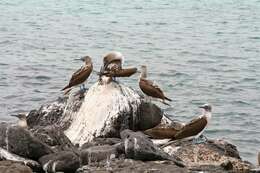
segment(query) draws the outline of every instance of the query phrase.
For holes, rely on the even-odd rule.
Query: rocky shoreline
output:
[[[68,96],[59,98],[54,102],[43,105],[37,110],[30,111],[27,117],[28,130],[15,125],[2,122],[0,126],[0,167],[1,173],[11,172],[16,173],[46,172],[50,173],[59,172],[71,173],[118,172],[211,172],[257,172],[259,168],[252,164],[241,159],[236,146],[224,140],[210,139],[206,143],[198,144],[193,144],[192,140],[186,139],[169,142],[165,140],[153,139],[148,135],[151,128],[161,126],[170,126],[178,131],[179,124],[167,118],[159,107],[152,103],[144,100],[142,96],[134,90],[123,85],[112,82],[111,84],[101,86],[97,84],[93,85],[83,97],[81,94],[73,93]]]

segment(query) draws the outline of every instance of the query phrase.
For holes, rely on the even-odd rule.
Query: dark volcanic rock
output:
[[[92,163],[89,165],[84,166],[78,169],[76,173],[187,173],[188,169],[187,168],[183,168],[176,166],[174,162],[170,161],[148,161],[146,162],[129,159],[113,159],[109,161],[104,161],[97,163]]]
[[[0,172],[3,173],[32,173],[32,170],[27,166],[23,165],[20,163],[12,161],[0,161]]]
[[[81,146],[81,149],[86,149],[93,146],[108,145],[112,145],[117,144],[123,141],[119,138],[94,138],[93,141],[89,142],[86,143]]]
[[[53,150],[55,150],[55,152],[61,151],[72,150],[75,148],[74,146],[68,138],[61,129],[57,128],[54,126],[48,126],[44,127],[37,127],[37,129],[33,129],[31,130],[35,137],[36,137],[42,142],[52,147]]]
[[[21,163],[23,165],[29,166],[32,170],[37,172],[42,170],[41,167],[41,165],[37,162],[36,161],[24,158],[9,152],[6,150],[0,147],[0,160],[6,160],[15,161],[17,163]]]
[[[81,150],[81,154],[80,155],[82,164],[84,165],[88,164],[92,162],[99,162],[103,160],[110,160],[110,159],[118,157],[118,153],[116,147],[117,146],[106,145],[102,145],[104,146],[96,146],[90,147],[86,149]]]
[[[7,131],[7,130],[10,125],[10,124],[3,122],[1,123],[0,124],[0,147],[5,148],[3,149],[7,149],[7,143],[6,139],[7,141],[7,134],[8,136]]]
[[[41,126],[56,125],[63,130],[66,130],[69,126],[73,118],[73,113],[77,111],[80,107],[82,103],[83,99],[80,94],[76,94],[72,93],[70,97],[66,96],[58,98],[57,100],[51,103],[46,103],[48,104],[43,105],[37,110],[33,110],[28,114],[27,119],[28,126],[31,128],[36,128],[34,127]]]
[[[147,102],[142,101],[139,108],[140,114],[139,112],[137,124],[135,129],[132,130],[140,130],[140,131],[149,129],[154,127],[160,124],[161,120],[163,116],[163,111],[156,105],[150,102],[149,103]]]
[[[74,173],[80,166],[80,160],[78,156],[72,152],[66,151],[58,153],[57,153],[44,156],[39,159],[39,163],[40,162],[42,166],[44,171],[50,173],[62,172],[67,173]]]
[[[180,166],[184,166],[181,160],[175,156],[173,154],[171,158],[167,153],[166,153],[161,150],[156,146],[153,143],[148,137],[141,132],[134,132],[130,130],[125,130],[121,132],[121,138],[123,139],[124,147],[126,158],[131,158],[131,159],[147,161],[158,160],[173,160],[177,164]]]
[[[222,169],[227,171],[242,172],[247,172],[254,167],[248,162],[242,161],[237,150],[235,146],[225,141],[221,140],[209,140],[205,143],[199,144],[193,144],[191,140],[184,139],[186,140],[173,141],[170,145],[165,145],[162,147],[164,151],[171,155],[174,154],[181,158],[185,163],[189,169],[196,170],[205,171],[206,169],[211,170],[215,169],[220,170]]]
[[[36,160],[42,156],[53,152],[51,148],[45,144],[40,141],[32,135],[30,131],[24,129],[17,126],[0,126],[0,132],[1,134],[5,134],[4,137],[1,137],[0,140],[4,140],[0,142],[3,146],[0,146],[1,147],[13,153],[23,157],[28,158],[35,160]]]

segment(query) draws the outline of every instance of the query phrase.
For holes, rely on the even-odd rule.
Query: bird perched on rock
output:
[[[123,69],[122,67],[124,59],[124,56],[119,52],[109,52],[103,59],[103,66],[102,66],[99,74],[100,76],[100,81],[102,81],[102,76],[104,76],[108,77],[107,81],[112,81],[110,80],[116,81],[116,77],[128,77],[136,73],[137,72],[137,68],[127,68]]]
[[[24,113],[18,113],[20,114],[16,114],[10,115],[16,117],[19,119],[18,122],[18,126],[22,128],[27,129],[28,127],[26,118],[26,114]]]
[[[154,98],[161,99],[163,104],[170,105],[166,103],[165,100],[172,101],[171,99],[165,96],[163,92],[158,85],[157,85],[152,81],[147,79],[147,67],[143,65],[142,67],[141,65],[141,74],[139,80],[139,86],[142,91],[147,95]]]
[[[207,140],[204,135],[203,137],[202,135],[205,129],[208,125],[210,121],[212,114],[212,106],[208,104],[204,104],[204,105],[199,107],[203,109],[203,114],[195,118],[186,124],[181,128],[179,132],[177,132],[174,138],[175,139],[181,139],[193,136],[195,136],[194,140],[193,138],[193,143],[202,143],[206,141]]]
[[[85,62],[85,64],[73,74],[70,80],[68,85],[61,90],[63,90],[70,89],[75,86],[81,84],[83,85],[79,87],[83,92],[85,89],[84,81],[85,82],[87,80],[91,73],[93,69],[93,65],[92,62],[91,57],[87,56],[85,56],[80,59],[84,62]]]

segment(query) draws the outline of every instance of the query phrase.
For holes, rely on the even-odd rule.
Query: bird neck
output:
[[[147,72],[146,71],[142,71],[140,75],[140,78],[145,79],[147,78]]]
[[[211,111],[208,111],[204,110],[203,112],[203,116],[206,116],[207,119],[210,119],[212,115]]]
[[[18,126],[23,128],[27,128],[28,126],[26,119],[19,119],[18,124]]]
[[[86,60],[85,65],[89,65],[93,63],[91,61],[87,61]]]

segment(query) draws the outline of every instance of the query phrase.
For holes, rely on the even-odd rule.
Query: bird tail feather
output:
[[[63,91],[71,87],[68,85],[64,87],[61,91]]]
[[[167,99],[165,100],[172,101],[170,98],[166,97],[164,98]]]

